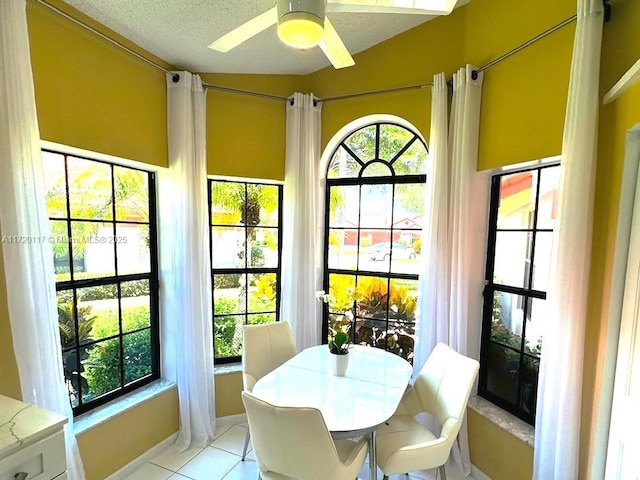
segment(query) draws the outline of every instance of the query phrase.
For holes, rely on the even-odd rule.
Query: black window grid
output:
[[[485,281],[481,342],[480,365],[478,394],[533,426],[535,421],[535,400],[537,396],[537,377],[534,391],[528,394],[533,397],[532,408],[523,408],[523,396],[525,377],[525,362],[539,363],[539,355],[529,353],[526,348],[526,338],[527,320],[531,319],[532,299],[546,300],[547,292],[533,288],[533,284],[537,234],[554,232],[551,228],[537,228],[540,199],[541,178],[540,174],[546,169],[559,166],[555,163],[521,171],[537,172],[535,204],[530,228],[497,228],[500,201],[501,181],[503,177],[519,172],[508,172],[492,177]],[[497,232],[527,232],[524,287],[518,287],[494,282],[494,272],[496,253]],[[491,338],[492,328],[494,295],[500,293],[518,295],[518,305],[523,309],[522,329],[520,345],[516,348],[503,342],[496,341]],[[507,350],[519,356],[515,403],[501,395],[489,389],[488,380],[491,363],[490,349],[494,345]]]
[[[389,231],[389,242],[392,247],[394,240],[394,231],[421,232],[420,228],[394,228],[395,202],[395,187],[399,185],[426,184],[426,174],[403,174],[395,172],[394,163],[418,140],[428,153],[427,146],[415,132],[403,147],[388,161],[380,158],[380,131],[382,125],[392,125],[407,129],[403,126],[388,122],[381,122],[364,126],[360,130],[376,126],[374,160],[363,161],[346,143],[348,137],[337,146],[331,156],[341,147],[361,166],[358,175],[344,178],[326,178],[324,231],[325,230],[324,268],[323,289],[328,292],[330,288],[330,276],[334,274],[354,276],[357,288],[359,279],[365,277],[382,279],[386,281],[387,293],[391,292],[391,283],[395,280],[409,280],[418,281],[418,274],[413,274],[392,272],[393,248],[389,248],[389,271],[377,271],[360,269],[361,247],[361,234],[363,230]],[[386,227],[361,226],[362,208],[362,186],[390,185],[392,189],[391,209],[392,217],[390,226]],[[331,189],[339,186],[359,186],[359,204],[357,225],[353,227],[337,226],[330,226],[330,211]],[[329,233],[333,230],[357,230],[356,269],[329,268]],[[356,301],[352,309],[354,321],[362,320],[372,322],[379,322],[381,327],[388,331],[391,324],[413,327],[417,322],[407,322],[391,317],[391,302],[387,301],[384,318],[380,318],[358,314]],[[373,163],[382,163],[390,169],[390,175],[367,177],[363,176],[366,167]],[[326,344],[328,336],[330,316],[345,313],[331,311],[328,304],[324,304],[321,337]],[[385,337],[384,350],[390,350],[390,337]],[[356,341],[356,329],[352,328],[350,333],[352,342]],[[331,168],[331,161],[327,168],[327,174]]]
[[[83,400],[83,391],[82,382],[78,380],[77,405],[72,407],[74,416],[84,413],[135,390],[160,378],[159,296],[158,298],[159,284],[158,274],[156,184],[155,173],[132,167],[125,167],[116,164],[79,155],[69,155],[52,150],[44,149],[42,151],[62,156],[64,161],[64,174],[67,217],[51,216],[48,221],[66,222],[67,232],[69,270],[70,280],[56,282],[56,292],[71,292],[75,342],[73,346],[61,349],[63,354],[75,351],[76,365],[82,365],[81,352],[108,340],[119,340],[119,369],[120,387],[87,401]],[[96,219],[76,218],[71,216],[68,157],[108,165],[111,173],[111,219]],[[115,274],[110,276],[100,276],[92,278],[75,279],[74,270],[73,240],[72,222],[82,222],[108,224],[112,226]],[[99,339],[80,343],[78,312],[78,289],[103,286],[116,285],[118,308],[118,333]],[[149,222],[117,220],[114,167],[126,168],[144,173],[147,177],[149,205]],[[149,226],[150,271],[146,273],[118,275],[117,225],[144,225]],[[123,332],[122,324],[121,283],[146,279],[149,283],[150,315],[150,326]],[[127,383],[125,378],[124,337],[145,330],[149,331],[151,343],[151,374]]]
[[[280,305],[281,277],[282,239],[283,188],[282,184],[265,183],[239,180],[209,179],[208,184],[208,196],[210,227],[210,255],[212,263],[211,277],[212,281],[212,304],[214,331],[215,332],[216,319],[228,317],[235,317],[242,318],[242,325],[249,324],[249,319],[252,315],[273,314],[275,321],[279,321]],[[213,202],[212,193],[212,182],[225,182],[243,185],[245,191],[243,209],[244,207],[244,217],[248,219],[247,210],[247,192],[249,185],[277,187],[278,191],[278,226],[262,225],[230,224],[214,223],[212,211]],[[214,283],[216,275],[232,275],[241,275],[245,280],[244,285],[249,286],[249,275],[256,274],[274,274],[276,279],[275,298],[275,310],[249,312],[249,295],[248,288],[245,289],[244,300],[244,312],[215,314],[216,302],[215,297],[216,290]],[[244,230],[244,267],[213,268],[213,245],[213,227],[236,228]],[[248,233],[251,228],[257,228],[277,231],[278,244],[277,267],[247,267],[250,256],[249,248]],[[236,355],[216,358],[214,354],[214,364],[219,365],[241,362],[241,355]],[[215,338],[213,347],[215,353]]]

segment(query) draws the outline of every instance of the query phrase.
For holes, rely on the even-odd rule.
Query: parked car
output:
[[[369,256],[371,260],[389,260],[391,250],[389,242],[372,245],[368,250]],[[416,253],[414,249],[398,243],[393,243],[393,259],[416,259]]]

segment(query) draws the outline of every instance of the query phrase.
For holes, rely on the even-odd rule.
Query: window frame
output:
[[[239,178],[214,178],[208,178],[207,184],[208,188],[209,232],[209,253],[211,265],[212,311],[212,326],[215,333],[215,321],[217,317],[244,317],[243,326],[247,324],[248,315],[274,312],[248,312],[249,296],[248,288],[245,294],[245,311],[241,313],[221,314],[215,315],[215,292],[214,281],[215,275],[234,274],[245,275],[247,279],[250,274],[265,274],[272,273],[276,275],[275,303],[275,322],[280,321],[281,283],[282,261],[282,246],[283,232],[282,232],[284,187],[281,183]],[[241,184],[245,186],[244,207],[245,219],[247,215],[247,193],[248,185],[269,186],[274,186],[278,188],[278,227],[269,226],[263,227],[253,227],[242,224],[233,226],[213,223],[212,182],[223,182]],[[278,247],[278,264],[276,268],[270,267],[247,267],[247,261],[244,267],[232,267],[214,268],[213,263],[213,227],[231,227],[244,229],[245,246],[244,255],[248,260],[248,228],[262,228],[277,229]],[[211,347],[214,352],[214,365],[223,365],[233,363],[241,362],[241,355],[219,358],[215,358],[215,335]]]
[[[419,280],[419,274],[385,272],[355,269],[354,270],[333,268],[329,268],[329,237],[331,229],[338,230],[348,230],[354,228],[346,227],[330,227],[330,214],[331,188],[345,186],[386,185],[396,186],[406,184],[426,184],[426,174],[396,174],[392,163],[404,153],[416,142],[420,142],[428,154],[428,146],[415,128],[391,120],[379,119],[374,121],[361,124],[345,133],[341,140],[335,144],[328,158],[325,174],[325,207],[323,238],[324,242],[323,261],[323,291],[330,292],[330,275],[346,275],[355,277],[357,283],[359,277],[381,278],[387,280],[387,292],[391,291],[391,281],[396,280]],[[413,138],[409,141],[389,160],[379,158],[380,138],[380,125],[390,125],[399,127],[413,134]],[[372,126],[376,126],[375,151],[374,158],[364,162],[345,142],[355,133]],[[333,157],[341,147],[362,166],[357,177],[329,178],[328,174],[330,170]],[[373,162],[386,164],[389,168],[391,175],[363,177],[366,166]],[[329,303],[323,303],[322,314],[321,336],[323,344],[328,343],[329,325],[329,316],[335,313],[329,311]],[[390,228],[380,230],[388,230],[390,234],[390,263],[393,258],[394,231],[421,231],[421,229],[394,228],[392,221]],[[394,319],[390,317],[390,302],[387,302],[387,307],[385,319],[371,319],[367,317],[357,317],[371,320],[384,321],[387,329]],[[358,225],[358,253],[360,249],[360,239],[361,231],[372,229],[360,226],[362,198],[359,198]],[[350,332],[350,341],[355,342],[356,329],[352,328]],[[395,209],[395,192],[392,196],[391,212]],[[389,350],[388,340],[384,350]],[[418,325],[416,320],[413,325]]]
[[[75,350],[77,364],[81,365],[80,354],[81,350],[108,340],[118,339],[120,354],[120,387],[87,402],[82,401],[82,387],[79,383],[78,405],[72,408],[74,417],[90,411],[159,379],[161,375],[160,344],[159,285],[156,172],[111,161],[92,158],[84,154],[69,152],[46,147],[41,147],[42,152],[63,156],[65,171],[65,196],[67,217],[50,217],[47,211],[48,222],[54,221],[66,223],[67,238],[72,239],[72,221],[106,223],[113,226],[114,236],[117,232],[116,225],[149,225],[149,248],[150,272],[118,275],[118,242],[113,242],[115,275],[73,280],[74,265],[73,252],[73,242],[68,242],[69,268],[70,279],[55,283],[56,294],[62,291],[72,292],[73,316],[76,342],[75,346],[63,349],[61,344],[61,354]],[[71,216],[69,175],[68,162],[69,157],[108,165],[111,173],[111,192],[112,220],[77,219]],[[117,291],[119,328],[116,334],[80,345],[78,341],[78,289],[108,285],[116,284]],[[149,204],[149,222],[117,220],[115,196],[114,167],[129,169],[144,173],[147,177]],[[149,280],[149,305],[150,322],[149,326],[126,332],[122,332],[122,283],[136,280]],[[124,373],[125,368],[123,338],[127,335],[149,329],[150,334],[151,356],[151,374],[126,384]]]
[[[547,291],[533,289],[533,280],[537,233],[554,233],[552,228],[538,228],[538,219],[541,191],[541,172],[547,169],[558,167],[561,163],[554,161],[530,167],[496,173],[491,178],[490,201],[487,248],[483,297],[482,324],[480,354],[480,366],[478,386],[478,395],[488,400],[531,425],[535,424],[535,415],[520,407],[522,401],[524,362],[525,357],[535,360],[539,363],[541,357],[525,352],[527,322],[531,317],[532,299],[547,300]],[[533,211],[533,225],[529,228],[511,229],[498,229],[498,217],[500,204],[501,182],[503,177],[524,172],[537,172],[535,207]],[[520,232],[527,233],[525,252],[525,273],[528,277],[527,288],[494,283],[497,235],[498,231]],[[523,309],[521,341],[519,349],[491,340],[494,296],[495,292],[518,295],[518,303]],[[488,390],[489,358],[489,347],[494,344],[519,354],[517,393],[516,391],[516,404]]]

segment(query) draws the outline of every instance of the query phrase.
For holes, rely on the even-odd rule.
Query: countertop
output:
[[[61,429],[67,421],[67,418],[59,414],[0,395],[0,459],[27,445],[34,443]]]

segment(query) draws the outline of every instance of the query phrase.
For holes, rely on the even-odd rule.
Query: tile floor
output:
[[[258,470],[253,452],[249,452],[245,461],[241,461],[242,450],[247,429],[247,423],[218,427],[215,438],[211,445],[203,449],[195,448],[180,453],[172,446],[142,466],[132,474],[128,476],[126,480],[242,480],[247,479],[258,480]],[[411,472],[409,480],[435,480],[435,470],[430,472]],[[369,478],[368,462],[365,464],[358,478],[365,480]],[[447,480],[462,480],[452,472],[448,472]],[[407,480],[404,475],[393,476],[390,480]],[[379,470],[379,479],[382,479],[382,474]],[[466,479],[473,480],[470,476]]]

